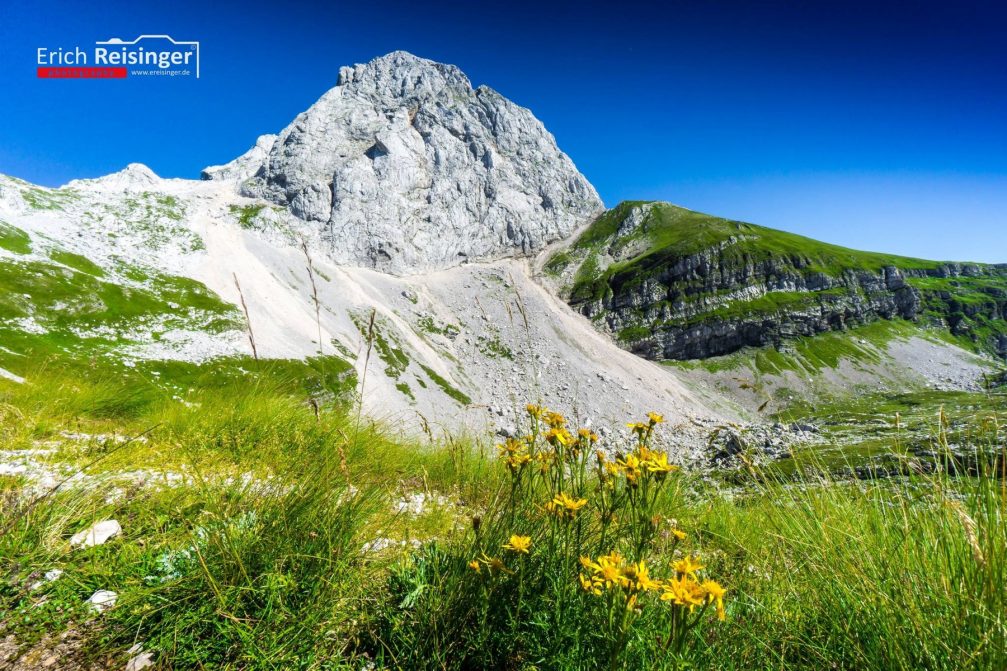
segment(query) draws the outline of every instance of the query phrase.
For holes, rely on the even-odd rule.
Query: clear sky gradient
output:
[[[664,199],[699,210],[789,230],[849,246],[933,258],[1007,262],[1007,16],[996,2],[776,2],[697,0],[686,2],[389,2],[384,0],[314,3],[288,2],[34,3],[0,1],[0,172],[50,186],[116,171],[129,162],[144,162],[160,175],[196,178],[203,166],[225,162],[245,151],[260,134],[279,131],[336,82],[339,65],[362,62],[396,49],[459,65],[476,85],[485,83],[535,112],[611,206],[624,199]],[[201,41],[202,78],[54,81],[35,78],[35,49],[83,46],[112,37],[131,39],[145,32]]]

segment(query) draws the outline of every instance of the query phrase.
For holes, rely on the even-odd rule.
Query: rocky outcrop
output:
[[[420,58],[397,51],[363,65],[341,68],[337,85],[279,134],[260,166],[249,153],[239,166],[206,169],[205,177],[241,180],[241,194],[265,199],[287,207],[304,222],[318,226],[331,258],[338,263],[369,267],[395,274],[407,274],[451,267],[469,260],[528,254],[564,237],[603,207],[596,193],[533,114],[484,85],[474,89],[460,69]]]
[[[72,180],[65,186],[70,189],[88,189],[98,191],[121,192],[138,192],[149,191],[160,182],[160,178],[146,165],[138,163],[130,163],[123,169],[117,172],[97,178],[89,179]]]
[[[883,318],[916,319],[921,307],[919,291],[905,284],[904,274],[892,266],[879,273],[848,271],[839,277],[795,271],[790,263],[772,258],[758,264],[733,265],[720,262],[718,249],[680,259],[666,272],[638,286],[617,290],[604,298],[577,306],[586,317],[600,318],[615,335],[642,324],[659,324],[652,332],[639,339],[624,336],[634,352],[653,359],[694,359],[726,354],[746,346],[780,345],[790,337],[813,335]],[[785,295],[778,309],[717,315],[718,309],[766,298],[767,306]]]
[[[259,137],[253,147],[237,158],[224,165],[206,167],[201,173],[201,180],[220,180],[242,182],[258,174],[263,168],[277,137],[276,135],[268,134]]]
[[[786,340],[894,318],[938,322],[956,335],[970,338],[987,351],[1006,352],[1007,274],[1000,268],[975,264],[941,263],[903,259],[905,267],[881,264],[878,255],[831,247],[813,241],[781,238],[779,232],[712,218],[702,221],[706,235],[723,233],[722,239],[692,253],[676,253],[678,248],[653,246],[663,233],[641,232],[641,226],[655,226],[652,211],[655,207],[672,209],[674,217],[685,211],[666,204],[646,204],[624,208],[620,220],[607,222],[612,233],[602,241],[579,245],[583,256],[573,275],[568,267],[566,274],[582,278],[568,294],[571,305],[635,353],[654,360],[706,358],[730,353],[747,346],[785,346]],[[695,236],[683,235],[681,248],[694,247]],[[585,279],[585,268],[592,268],[593,277]],[[787,251],[807,244],[804,252]]]

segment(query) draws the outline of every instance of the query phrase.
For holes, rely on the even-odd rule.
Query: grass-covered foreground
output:
[[[30,669],[61,649],[60,662],[121,669],[141,645],[158,668],[311,669],[998,669],[1007,667],[1007,532],[1002,419],[995,408],[972,417],[976,476],[923,475],[866,482],[836,482],[811,475],[802,483],[776,483],[753,468],[742,486],[727,489],[714,477],[682,472],[649,448],[653,432],[676,432],[658,416],[638,418],[631,443],[610,446],[543,409],[529,408],[526,438],[496,446],[478,436],[423,446],[392,439],[390,430],[360,417],[351,405],[309,403],[307,391],[286,379],[297,370],[254,371],[237,364],[214,384],[195,376],[186,396],[138,392],[134,378],[59,373],[56,367],[28,372],[24,385],[0,380],[0,497],[0,640]],[[123,532],[98,547],[74,548],[70,536],[106,518],[118,520]],[[116,592],[115,605],[98,614],[86,601],[97,589]],[[933,436],[935,450],[945,446],[939,422]]]

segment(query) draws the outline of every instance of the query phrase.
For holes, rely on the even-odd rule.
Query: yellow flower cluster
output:
[[[521,438],[508,438],[504,443],[496,446],[500,456],[514,475],[519,475],[525,466],[534,462],[542,473],[546,473],[558,459],[569,460],[576,460],[585,448],[598,442],[599,436],[588,428],[581,428],[574,434],[567,426],[567,419],[561,414],[539,405],[529,404],[526,409],[532,420],[532,433]],[[545,445],[538,444],[541,438]]]
[[[647,567],[644,561],[634,562],[627,562],[617,551],[610,554],[601,556],[595,561],[588,557],[580,557],[580,564],[591,573],[587,574],[580,574],[579,581],[583,589],[596,595],[601,595],[603,590],[614,588],[620,588],[631,594],[648,591],[655,591],[661,589],[661,583],[651,578]]]
[[[600,597],[607,590],[619,588],[627,598],[627,609],[638,606],[638,595],[647,591],[661,592],[660,599],[688,609],[691,613],[695,608],[715,604],[719,620],[726,618],[723,599],[727,591],[713,580],[698,581],[697,572],[705,568],[692,554],[672,565],[675,575],[665,581],[652,578],[644,561],[628,562],[617,551],[607,555],[599,556],[596,561],[588,557],[580,557],[580,563],[589,573],[581,573],[578,578],[581,588],[585,591]]]
[[[508,438],[504,444],[497,446],[498,451],[510,470],[513,472],[519,471],[522,467],[532,461],[532,455],[530,454],[527,441],[524,441],[513,438]]]
[[[715,609],[720,620],[725,618],[724,599],[726,590],[706,576],[700,559],[691,553],[672,563],[666,577],[651,576],[655,551],[674,553],[687,534],[663,514],[662,494],[677,481],[668,475],[678,470],[664,451],[654,448],[657,426],[666,420],[658,413],[648,413],[645,421],[628,424],[633,439],[612,457],[610,449],[599,449],[599,436],[589,428],[572,428],[564,416],[540,405],[528,404],[529,430],[525,436],[509,438],[497,448],[510,473],[510,488],[500,512],[510,529],[544,524],[545,532],[532,537],[515,534],[502,544],[495,535],[480,533],[480,525],[474,522],[475,540],[468,566],[473,572],[493,577],[494,583],[482,582],[483,595],[489,601],[491,591],[515,582],[520,594],[529,576],[557,566],[568,581],[575,575],[590,611],[599,613],[598,624],[609,644],[609,666],[617,669],[638,618],[644,616],[643,604],[666,604],[654,613],[668,628],[658,640],[665,649],[680,652],[692,630]],[[580,556],[580,570],[575,565],[578,556],[592,551],[598,542],[604,547],[619,547],[625,556],[616,551],[596,557]],[[538,508],[529,504],[542,501]]]
[[[613,461],[609,460],[606,454],[599,450],[596,454],[599,467],[599,478],[604,482],[615,476],[621,476],[625,477],[627,484],[632,487],[638,486],[643,478],[653,477],[660,482],[670,473],[678,470],[678,466],[673,465],[668,462],[668,456],[665,452],[649,449],[645,443],[641,443],[633,452],[622,457],[618,457]]]
[[[576,498],[571,497],[565,493],[561,492],[545,505],[546,510],[564,520],[573,520],[579,510],[587,504],[587,499],[583,498]]]

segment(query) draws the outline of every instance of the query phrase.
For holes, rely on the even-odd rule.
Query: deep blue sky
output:
[[[664,199],[696,209],[794,231],[846,245],[935,258],[1007,262],[1007,53],[1004,14],[996,2],[755,2],[527,2],[388,2],[380,0],[260,4],[254,2],[86,3],[0,1],[0,172],[48,185],[108,173],[136,160],[165,176],[196,177],[203,166],[224,162],[245,151],[260,133],[277,132],[336,82],[338,67],[399,49],[459,65],[477,85],[485,83],[535,112],[611,206],[623,199]],[[93,44],[97,39],[134,37],[144,32],[202,41],[201,80],[48,81],[35,79],[35,48]]]

